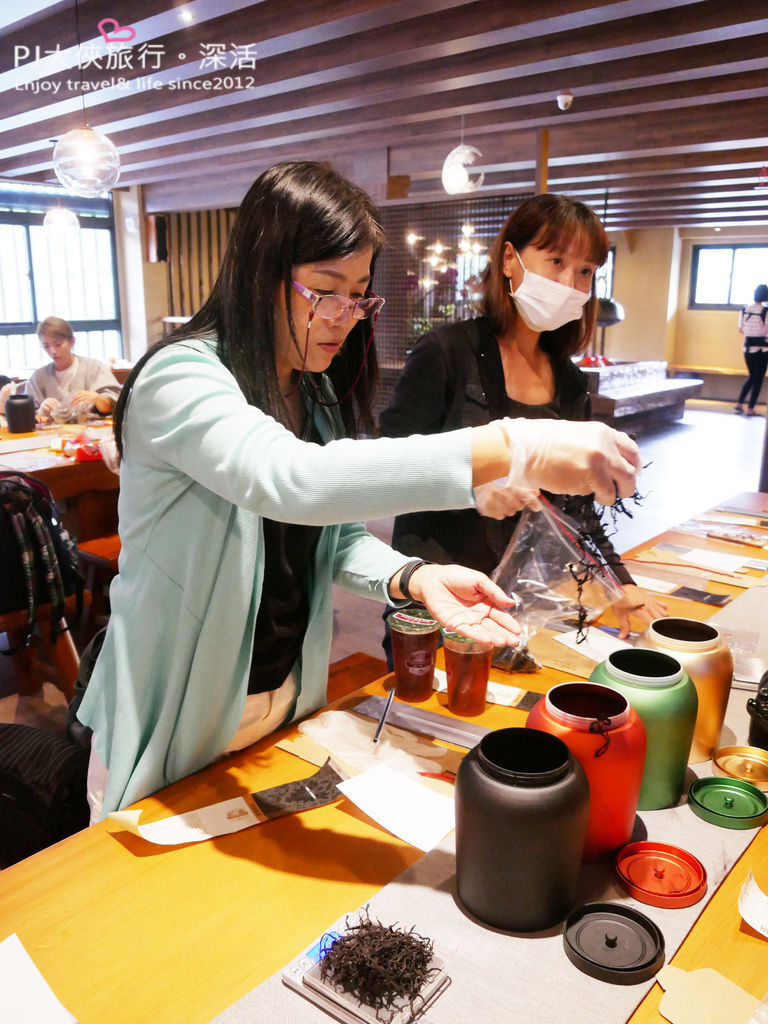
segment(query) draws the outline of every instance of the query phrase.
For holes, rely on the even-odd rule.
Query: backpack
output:
[[[10,654],[29,643],[35,623],[37,608],[41,605],[50,605],[51,644],[62,630],[61,621],[64,615],[66,598],[75,593],[77,601],[77,619],[82,612],[84,580],[80,572],[76,546],[61,523],[49,489],[41,482],[23,473],[0,472],[0,614],[26,610],[25,635],[20,645],[0,653]]]
[[[768,333],[768,323],[766,323],[766,317],[768,313],[768,308],[764,304],[759,312],[748,307],[743,307],[740,313],[739,322],[739,331],[746,337],[765,337]]]

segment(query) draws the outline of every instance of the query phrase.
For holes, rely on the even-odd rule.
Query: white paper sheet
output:
[[[486,700],[490,703],[511,707],[515,707],[525,695],[528,690],[513,687],[497,682],[489,681],[486,696]],[[437,668],[434,671],[434,689],[438,692],[447,692],[447,677],[445,671]]]
[[[677,588],[678,583],[659,579],[639,574],[633,571],[632,577],[636,585],[644,589],[665,594],[669,593]]]
[[[750,870],[740,892],[738,905],[739,911],[744,921],[768,939],[768,898],[758,885],[751,870]]]
[[[727,524],[741,526],[759,527],[760,522],[760,518],[743,514],[738,514],[730,515],[723,513],[702,513],[692,517],[694,521]]]
[[[734,572],[743,567],[748,556],[697,548],[690,548],[679,552],[679,557],[685,561],[700,567],[721,572]]]
[[[0,1021],[4,1024],[77,1024],[76,1019],[60,1003],[20,941],[17,934],[13,933],[0,943]]]
[[[553,635],[556,641],[598,663],[604,660],[615,651],[632,647],[627,641],[619,639],[599,629],[589,628],[586,637],[582,642],[578,642],[579,630],[574,630],[569,632]]]
[[[359,773],[384,763],[397,772],[442,772],[452,759],[451,752],[426,737],[417,736],[405,730],[386,724],[377,743],[371,743],[378,723],[347,711],[327,710],[299,723],[299,731],[323,747],[333,759],[338,759]]]
[[[338,784],[339,790],[366,814],[388,831],[423,851],[429,851],[449,832],[453,829],[455,824],[453,799],[430,790],[405,775],[394,771],[386,765],[381,765]]]
[[[5,454],[51,447],[59,439],[53,438],[49,435],[38,435],[30,438],[19,438],[0,441],[0,454]]]
[[[206,840],[221,835],[230,834],[261,823],[261,819],[241,796],[189,812],[144,825],[139,824],[141,810],[128,810],[109,813],[109,819],[142,838],[157,845],[175,845]]]

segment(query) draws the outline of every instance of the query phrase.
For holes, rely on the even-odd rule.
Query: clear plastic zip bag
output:
[[[513,613],[523,630],[520,646],[550,621],[574,620],[583,638],[587,626],[596,620],[605,609],[624,595],[623,587],[591,538],[580,529],[577,523],[542,497],[540,511],[524,509],[505,553],[492,578],[515,602]],[[514,664],[508,666],[498,657],[493,662],[500,667],[515,670]]]

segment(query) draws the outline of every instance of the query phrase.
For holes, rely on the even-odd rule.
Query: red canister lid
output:
[[[616,871],[619,879],[628,893],[641,902],[661,908],[684,908],[695,904],[705,895],[707,888],[706,869],[695,856],[684,849],[654,841],[643,841],[629,844],[620,850],[616,860]]]

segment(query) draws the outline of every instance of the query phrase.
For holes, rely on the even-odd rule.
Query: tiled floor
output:
[[[766,422],[763,415],[748,419],[734,414],[731,406],[720,403],[689,402],[684,419],[678,423],[641,435],[640,442],[644,459],[648,466],[641,478],[642,505],[636,508],[630,506],[634,518],[621,518],[614,541],[618,551],[624,551],[739,491],[757,490]],[[335,631],[331,660],[336,660],[358,650],[381,658],[382,604],[350,596],[336,587],[335,598]],[[14,692],[7,659],[0,657],[0,721],[22,721],[60,731],[64,720],[63,697],[47,684],[36,696],[20,698]],[[370,530],[386,540],[390,539],[392,520],[380,520],[369,524]]]

